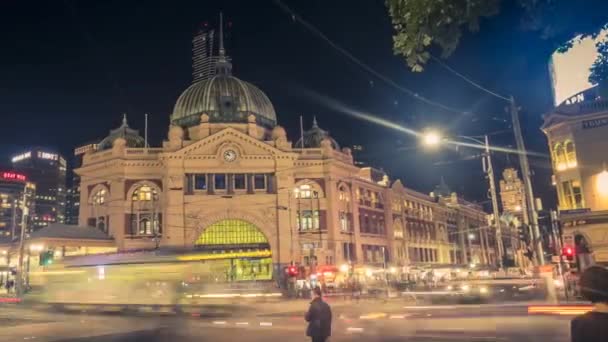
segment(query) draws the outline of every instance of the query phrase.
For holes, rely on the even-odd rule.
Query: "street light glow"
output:
[[[603,197],[608,197],[608,171],[605,170],[598,174],[596,182],[596,188],[598,193]]]
[[[441,141],[441,137],[439,133],[435,131],[429,131],[423,134],[423,144],[430,147],[438,146],[439,145]]]

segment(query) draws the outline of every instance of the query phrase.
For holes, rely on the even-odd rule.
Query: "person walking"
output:
[[[316,286],[313,290],[313,299],[310,304],[309,309],[305,316],[305,319],[308,323],[306,334],[312,339],[312,342],[325,342],[331,334],[332,314],[330,306],[322,299],[322,293],[320,287]]]
[[[595,305],[593,310],[573,319],[571,323],[571,342],[585,342],[606,341],[608,334],[608,270],[599,266],[593,266],[586,269],[582,274],[580,278],[580,291],[583,297],[590,301]]]

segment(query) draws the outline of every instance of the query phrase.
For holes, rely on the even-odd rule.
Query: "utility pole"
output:
[[[522,174],[526,204],[526,214],[532,231],[533,237],[534,248],[538,265],[544,265],[544,255],[538,222],[537,211],[536,213],[535,207],[533,191],[531,183],[531,174],[521,129],[518,111],[514,98],[511,95],[510,102],[510,111],[516,143]]]
[[[23,273],[23,263],[24,253],[27,222],[28,209],[27,206],[27,183],[24,187],[22,199],[22,209],[21,226],[19,246],[19,255],[17,269],[17,277],[16,288],[17,296],[20,297],[22,296],[24,291],[23,287],[23,282],[24,278]]]
[[[501,270],[503,268],[504,246],[502,238],[501,226],[495,182],[493,166],[492,165],[491,155],[488,136],[484,135],[486,162],[487,160],[487,171],[490,190],[494,219],[496,239],[498,254],[499,266]]]

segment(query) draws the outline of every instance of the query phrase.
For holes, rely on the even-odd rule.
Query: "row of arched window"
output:
[[[561,171],[572,168],[577,167],[577,161],[575,148],[574,144],[571,140],[567,140],[563,142],[559,142],[554,144],[552,150],[552,157],[555,169]]]
[[[159,201],[159,193],[158,188],[151,186],[147,184],[140,184],[136,185],[132,192],[131,199],[133,201],[145,202],[152,201]],[[109,193],[108,189],[104,186],[98,186],[94,188],[92,193],[90,203],[94,205],[104,205],[108,202],[109,198]]]

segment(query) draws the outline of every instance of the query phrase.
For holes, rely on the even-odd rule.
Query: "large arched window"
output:
[[[203,246],[209,246],[226,245],[244,248],[251,247],[268,248],[269,244],[268,240],[264,234],[254,225],[246,221],[235,219],[226,219],[213,224],[205,229],[195,242],[196,245]]]
[[[95,205],[102,205],[106,203],[107,197],[107,191],[105,188],[101,188],[99,189],[93,193],[92,199],[92,203]]]
[[[295,198],[308,199],[315,198],[319,198],[319,192],[315,189],[309,184],[303,184],[299,186],[298,185],[294,191]]]
[[[147,185],[141,185],[134,190],[132,196],[132,200],[135,201],[150,201],[154,200],[154,201],[158,200],[158,194],[156,188],[152,188],[151,186]]]
[[[339,200],[343,202],[350,202],[350,197],[349,190],[345,187],[347,186],[341,185],[338,190]]]
[[[574,143],[569,140],[564,143],[565,157],[566,164],[567,168],[573,168],[577,166],[576,154],[574,146]]]
[[[557,142],[554,146],[553,151],[553,155],[555,168],[559,171],[564,170],[568,167],[567,166],[564,148],[562,144]]]
[[[149,237],[153,236],[157,239],[162,233],[162,206],[160,202],[160,189],[155,184],[148,181],[142,181],[133,185],[127,195],[131,199],[130,212],[130,224],[126,229],[125,233],[134,236],[145,236]]]

